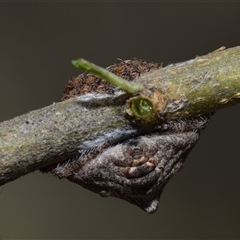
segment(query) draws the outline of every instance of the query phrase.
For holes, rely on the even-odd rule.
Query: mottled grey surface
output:
[[[233,47],[239,44],[240,3],[227,1],[211,3],[183,3],[153,3],[147,2],[139,3],[77,3],[70,2],[0,3],[0,121],[46,106],[61,99],[64,85],[71,76],[79,74],[79,70],[70,65],[71,60],[82,57],[105,67],[114,63],[117,58],[126,59],[137,57],[167,64],[187,60],[212,51],[223,45]],[[183,168],[168,184],[162,196],[158,211],[152,215],[147,214],[132,205],[114,198],[102,198],[68,181],[60,180],[48,174],[33,173],[23,177],[0,188],[0,235],[3,239],[12,238],[32,239],[37,238],[47,239],[94,238],[162,239],[177,238],[239,238],[240,234],[239,222],[240,218],[239,135],[239,121],[240,117],[239,106],[220,111],[212,117],[208,126],[201,136],[200,140],[186,160]]]
[[[210,115],[206,116],[170,121],[160,126],[156,129],[148,132],[137,137],[133,135],[129,138],[116,141],[116,136],[106,138],[97,145],[89,143],[88,146],[81,146],[80,154],[71,159],[59,164],[51,172],[55,175],[61,178],[65,178],[105,197],[111,196],[123,199],[131,203],[136,205],[148,213],[155,213],[158,207],[161,194],[165,186],[174,174],[180,171],[186,158],[199,139],[200,131],[205,128],[209,119]]]

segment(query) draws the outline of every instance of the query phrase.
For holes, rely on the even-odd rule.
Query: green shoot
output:
[[[119,87],[129,93],[136,94],[141,90],[142,86],[141,84],[133,82],[130,82],[110,72],[105,69],[90,62],[81,58],[77,59],[79,60],[73,60],[72,63],[75,67],[81,68],[90,72],[104,79],[110,83],[118,87]]]

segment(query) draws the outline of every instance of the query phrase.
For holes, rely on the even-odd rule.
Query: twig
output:
[[[0,123],[0,186],[28,173],[36,170],[67,159],[78,153],[78,146],[85,144],[96,139],[106,138],[117,129],[119,130],[113,135],[128,138],[137,130],[146,131],[150,126],[144,124],[137,126],[133,124],[126,115],[126,111],[134,117],[138,117],[134,109],[134,102],[146,98],[153,102],[153,118],[147,118],[151,123],[154,118],[154,123],[159,124],[163,121],[183,117],[196,116],[214,111],[240,102],[240,46],[221,51],[220,50],[186,62],[174,64],[145,74],[134,80],[145,87],[139,95],[129,98],[129,94],[118,92],[112,95],[102,94],[88,94],[51,105],[14,118],[10,120]],[[124,104],[128,102],[126,109]]]

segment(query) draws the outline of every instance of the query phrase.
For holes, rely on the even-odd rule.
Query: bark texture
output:
[[[71,98],[65,101],[53,104],[44,108],[33,111],[4,122],[0,123],[0,186],[28,173],[36,170],[65,160],[78,154],[80,146],[88,146],[90,142],[96,145],[104,139],[114,143],[152,131],[153,126],[135,120],[131,115],[131,110],[126,111],[126,101],[128,101],[127,108],[131,105],[131,96],[116,88],[112,93],[87,93],[81,96]],[[145,86],[140,95],[149,97],[154,103],[158,119],[154,124],[161,125],[161,123],[175,119],[199,116],[240,102],[240,47],[236,47],[225,50],[221,49],[207,55],[188,61],[167,66],[162,68],[152,69],[136,77],[133,81],[138,81]]]

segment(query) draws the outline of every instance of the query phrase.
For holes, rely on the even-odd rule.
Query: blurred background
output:
[[[71,60],[82,57],[102,66],[106,67],[116,62],[117,58],[126,59],[137,57],[167,64],[188,60],[197,56],[206,54],[222,46],[231,47],[240,45],[240,2],[228,1],[214,2],[179,2],[79,2],[10,2],[0,2],[0,122],[35,109],[44,107],[60,100],[63,88],[68,79],[79,74],[80,70],[71,66]],[[221,111],[213,116],[208,127],[203,133],[200,140],[187,159],[182,170],[172,178],[163,192],[158,211],[150,216],[138,208],[124,201],[113,198],[103,198],[68,181],[55,178],[49,174],[33,173],[0,187],[0,236],[4,239],[72,239],[76,238],[81,239],[131,239],[212,238],[240,238],[240,181],[239,134],[240,107],[236,106]]]

